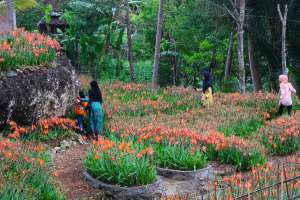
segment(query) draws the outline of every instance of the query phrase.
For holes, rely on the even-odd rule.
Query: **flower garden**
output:
[[[237,93],[231,94],[216,94],[215,106],[205,109],[201,108],[198,94],[191,89],[183,88],[168,88],[154,92],[145,85],[133,85],[118,83],[103,85],[104,95],[106,100],[105,107],[107,116],[106,131],[104,138],[94,145],[85,162],[86,169],[95,177],[103,181],[124,186],[131,186],[144,183],[145,184],[154,183],[155,171],[153,166],[170,169],[185,171],[191,171],[205,168],[211,160],[224,164],[233,165],[237,172],[247,173],[247,171],[260,171],[264,174],[263,168],[267,166],[272,156],[283,155],[298,155],[299,149],[299,132],[297,127],[299,123],[299,116],[298,112],[292,117],[286,117],[276,118],[277,95],[273,94],[263,94],[263,93],[243,95]],[[135,178],[129,180],[138,180],[138,176],[144,180],[133,182],[123,182],[127,179],[117,180],[121,177],[129,177],[126,173],[135,174]],[[242,185],[242,180],[250,181],[248,191],[262,185],[251,180],[241,178],[238,182]],[[299,159],[294,162],[295,171],[290,169],[291,173],[299,174]],[[232,187],[225,192],[232,195],[242,194],[242,189],[237,193]],[[265,184],[274,182],[276,178],[266,181],[267,174],[260,178]],[[145,177],[138,166],[143,166],[149,173]],[[294,191],[297,191],[299,181],[296,181]],[[127,166],[127,171],[119,168]],[[140,170],[130,172],[134,168]]]
[[[18,68],[22,67],[35,66],[46,64],[54,60],[57,54],[61,49],[61,48],[58,42],[48,36],[37,33],[28,32],[22,29],[18,29],[18,30],[6,33],[1,33],[0,38],[0,70],[6,70]]]
[[[205,168],[210,165],[211,160],[221,164],[233,165],[237,173],[221,180],[217,179],[217,183],[230,183],[226,190],[220,189],[228,198],[238,194],[242,194],[242,187],[246,194],[261,185],[260,180],[266,185],[277,181],[276,174],[267,174],[272,172],[270,162],[273,156],[292,155],[284,176],[291,177],[299,175],[299,136],[300,116],[298,112],[291,117],[275,118],[277,96],[273,94],[255,94],[241,95],[237,93],[229,94],[215,94],[215,106],[204,109],[199,105],[199,94],[188,88],[169,88],[153,91],[144,85],[116,83],[102,85],[105,100],[106,126],[104,135],[97,141],[94,140],[83,164],[87,171],[95,178],[105,183],[127,187],[146,185],[154,183],[159,178],[155,167],[184,171],[193,171]],[[77,129],[75,121],[67,118],[53,118],[41,120],[30,127],[20,127],[14,121],[9,122],[10,129],[1,140],[0,151],[2,156],[1,169],[1,194],[7,195],[13,193],[21,197],[21,191],[30,197],[37,196],[43,198],[44,194],[49,199],[63,199],[64,197],[55,182],[55,172],[48,172],[50,160],[44,145],[39,142],[55,139],[64,132]],[[289,192],[299,192],[299,180],[296,180]],[[212,184],[210,194],[220,195],[218,186]],[[254,178],[243,178],[252,173]],[[247,182],[249,186],[240,186]],[[59,133],[52,137],[53,132]]]
[[[291,184],[283,184],[284,180],[292,179],[299,176],[300,170],[299,152],[300,148],[300,114],[297,110],[292,117],[276,117],[278,96],[272,93],[259,93],[242,95],[238,93],[215,93],[214,98],[214,105],[206,108],[201,107],[200,94],[191,88],[175,87],[170,87],[154,91],[147,85],[114,82],[101,85],[104,99],[105,121],[105,130],[102,136],[96,141],[92,141],[84,159],[82,163],[83,168],[94,178],[106,184],[119,186],[123,188],[146,186],[156,183],[161,176],[159,169],[171,170],[190,173],[203,169],[209,168],[212,162],[216,162],[219,166],[228,165],[232,166],[235,172],[229,176],[211,178],[207,180],[205,190],[202,194],[209,199],[231,199],[244,195],[244,199],[270,199],[281,196],[287,198],[300,194],[300,179],[291,180]],[[77,128],[74,116],[71,112],[68,118],[58,118],[42,119],[30,126],[23,127],[12,121],[7,122],[8,127],[0,137],[0,199],[62,199],[66,198],[56,179],[59,174],[51,168],[52,159],[50,155],[51,141],[69,137],[69,133],[74,134]],[[60,48],[57,42],[44,35],[18,30],[9,34],[3,34],[0,38],[0,70],[10,70],[22,66],[41,65],[53,61]],[[193,199],[189,194],[181,194],[170,196],[162,192],[161,199]],[[289,162],[285,165],[274,164],[273,157],[283,156]],[[256,190],[274,184],[275,186],[257,196],[251,193]],[[275,187],[278,182],[282,182],[281,186]]]

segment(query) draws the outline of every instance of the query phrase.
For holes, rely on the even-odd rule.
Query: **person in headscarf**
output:
[[[285,107],[286,108],[287,108],[289,116],[290,114],[291,116],[292,108],[292,94],[294,94],[297,92],[288,80],[288,76],[283,74],[279,76],[280,86],[280,95],[279,106],[278,115],[282,115]]]
[[[89,113],[89,122],[91,130],[95,139],[98,139],[99,134],[101,134],[103,130],[103,115],[102,102],[103,104],[102,94],[97,82],[96,81],[92,81],[90,84],[89,97],[90,112]]]
[[[212,81],[210,73],[211,72],[205,71],[201,74],[203,75],[203,79],[202,94],[202,105],[205,107],[212,105],[213,101],[213,90]]]

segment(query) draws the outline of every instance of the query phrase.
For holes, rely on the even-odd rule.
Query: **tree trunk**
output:
[[[239,10],[238,29],[238,52],[239,70],[239,82],[240,90],[243,94],[244,93],[246,92],[245,81],[246,77],[245,76],[245,72],[244,53],[244,29],[245,11],[245,0],[240,0],[239,3]]]
[[[177,57],[175,57],[177,56],[173,57],[173,84],[175,87],[177,83],[178,71],[178,66]]]
[[[225,69],[225,80],[227,80],[231,77],[232,63],[233,52],[234,38],[234,34],[235,33],[231,32],[230,37],[228,50],[227,55],[227,57]]]
[[[16,30],[17,26],[16,25],[16,14],[13,3],[13,0],[6,0],[7,6],[7,14],[8,12],[9,21],[11,25],[12,30]]]
[[[130,21],[130,17],[129,13],[130,11],[129,9],[128,0],[125,0],[126,14],[126,19],[127,33],[127,37],[128,53],[128,59],[130,70],[130,80],[131,82],[135,82],[134,71],[133,57],[132,52],[132,40],[131,36],[132,34]]]
[[[287,20],[288,8],[286,3],[285,8],[285,10],[284,17],[281,12],[280,6],[281,5],[277,4],[277,7],[280,18],[282,25],[282,72],[283,74],[287,74],[287,63],[286,59],[287,55],[286,44],[286,28]]]
[[[155,46],[155,52],[154,59],[153,70],[152,85],[153,89],[157,89],[158,87],[158,73],[159,69],[160,53],[160,45],[162,33],[163,15],[164,0],[160,0],[158,12],[157,21],[156,41]]]
[[[262,88],[261,78],[257,67],[257,63],[255,57],[255,55],[254,44],[251,36],[248,32],[248,48],[249,60],[250,68],[252,79],[252,80],[254,87],[254,91],[257,92],[261,90]]]
[[[108,26],[106,36],[105,51],[105,55],[108,55],[110,51],[111,39],[111,27],[113,18],[112,20],[112,18],[108,20],[108,24],[107,24]]]

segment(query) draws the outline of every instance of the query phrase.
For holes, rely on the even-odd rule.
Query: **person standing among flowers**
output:
[[[285,107],[286,109],[287,107],[288,113],[291,117],[292,107],[292,94],[295,94],[296,92],[296,91],[292,85],[288,80],[288,76],[283,74],[279,76],[280,86],[280,95],[279,106],[278,115],[282,115]]]
[[[212,105],[213,101],[213,90],[211,77],[210,72],[206,71],[204,71],[203,74],[203,78],[202,95],[202,99],[201,97],[202,105],[205,107]]]
[[[87,115],[88,102],[84,101],[86,99],[83,91],[81,91],[80,90],[79,95],[76,100],[75,111],[77,122],[78,128],[79,126],[80,134],[83,135],[84,135],[84,117],[88,116]]]
[[[89,97],[89,106],[90,104],[89,111],[89,122],[91,130],[95,139],[98,139],[99,134],[101,134],[103,130],[103,115],[102,102],[103,104],[102,94],[97,82],[96,81],[92,81],[90,84]]]

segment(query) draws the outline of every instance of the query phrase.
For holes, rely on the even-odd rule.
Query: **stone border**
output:
[[[144,186],[126,187],[122,187],[120,186],[107,184],[94,178],[86,171],[85,170],[83,174],[85,178],[85,179],[88,183],[90,185],[94,188],[103,190],[103,193],[104,191],[106,197],[110,199],[123,200],[147,200],[158,199],[162,196],[165,195],[165,188],[163,187],[161,179],[158,178],[153,184],[146,185]]]
[[[214,174],[213,169],[210,165],[207,167],[202,169],[190,171],[185,171],[170,169],[165,168],[161,168],[157,167],[156,170],[157,170],[157,174],[164,177],[176,180],[191,180],[196,179],[199,181],[204,181],[211,180],[214,178]]]

